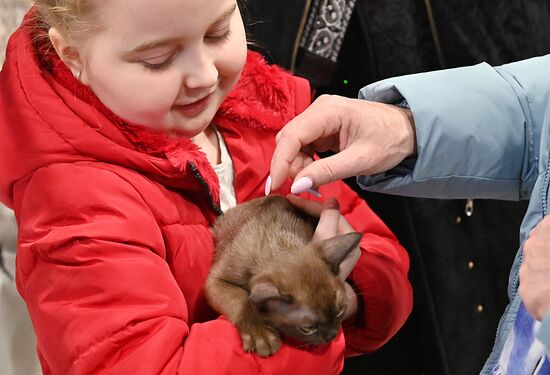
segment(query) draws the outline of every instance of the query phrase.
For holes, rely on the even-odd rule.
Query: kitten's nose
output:
[[[322,334],[323,339],[327,342],[331,341],[337,336],[338,330],[336,329],[329,329]]]

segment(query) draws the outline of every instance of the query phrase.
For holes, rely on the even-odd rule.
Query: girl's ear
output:
[[[72,72],[74,76],[80,78],[82,73],[83,65],[79,52],[57,29],[52,27],[49,30],[48,34],[51,42],[56,52],[60,58],[69,68]]]

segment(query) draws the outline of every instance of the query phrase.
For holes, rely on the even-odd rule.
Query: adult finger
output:
[[[314,161],[313,157],[307,154],[300,152],[299,156],[293,161],[289,167],[288,176],[291,180],[302,170]]]
[[[271,185],[273,190],[277,189],[285,180],[288,176],[290,166],[304,147],[319,139],[328,137],[338,133],[341,123],[336,111],[331,109],[327,102],[333,101],[328,96],[321,96],[307,109],[288,123],[277,136],[277,146],[272,157],[270,170],[271,180]]]

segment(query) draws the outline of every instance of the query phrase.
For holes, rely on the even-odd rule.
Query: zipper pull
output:
[[[466,202],[464,212],[465,210],[465,214],[467,217],[471,217],[473,215],[474,209],[474,200],[472,199],[467,199]]]

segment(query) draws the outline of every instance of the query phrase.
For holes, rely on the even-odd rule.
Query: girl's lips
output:
[[[197,114],[201,112],[208,107],[212,94],[210,94],[195,102],[185,105],[179,105],[175,106],[176,110],[181,113],[187,116],[192,116]]]

